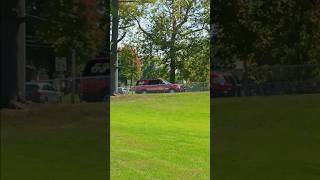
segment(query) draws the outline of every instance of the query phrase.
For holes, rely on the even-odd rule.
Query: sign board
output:
[[[55,62],[55,67],[56,71],[58,71],[62,72],[67,71],[67,64],[66,57],[56,57]]]

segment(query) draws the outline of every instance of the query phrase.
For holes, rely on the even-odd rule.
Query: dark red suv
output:
[[[211,71],[210,76],[211,92],[211,96],[239,96],[240,94],[241,89],[241,85],[237,77],[234,75],[230,73],[226,72],[215,71]]]
[[[162,79],[158,78],[159,79],[145,79],[137,81],[135,89],[136,94],[137,93],[166,93],[181,92],[185,91],[184,87],[181,85],[168,82]]]
[[[105,100],[105,97],[110,94],[108,93],[110,92],[109,85],[109,72],[110,74],[109,61],[104,57],[101,57],[88,61],[83,72],[80,82],[80,99],[83,101],[100,101]]]

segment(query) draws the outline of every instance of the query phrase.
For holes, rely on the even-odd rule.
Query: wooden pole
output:
[[[26,71],[26,59],[25,40],[25,21],[21,21],[21,22],[19,25],[17,41],[17,62],[18,60],[17,67],[17,77],[18,97],[21,100],[25,100],[25,91]],[[18,18],[23,19],[25,16],[25,0],[19,0],[17,7],[17,12]]]
[[[71,96],[71,103],[74,104],[75,102],[75,87],[76,83],[75,76],[75,63],[76,53],[75,49],[72,49],[72,63],[71,68],[72,72],[71,74],[72,78],[72,82],[71,87],[72,85],[71,89],[72,87]]]

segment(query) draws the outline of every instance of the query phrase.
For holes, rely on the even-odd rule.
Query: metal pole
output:
[[[75,84],[76,86],[75,77],[75,61],[76,53],[75,49],[72,49],[72,66],[71,64],[72,71],[72,75],[71,73],[72,78],[72,82],[71,87],[72,85],[71,89],[72,87],[71,98],[71,103],[74,104],[75,102]]]
[[[20,23],[19,28],[17,42],[18,45],[17,54],[18,61],[17,66],[18,71],[17,72],[17,76],[18,98],[22,100],[25,100],[25,91],[26,71],[26,61],[25,38],[25,21],[24,21]],[[24,18],[25,16],[25,0],[19,0],[17,9],[18,11],[18,17],[20,18]]]
[[[118,74],[119,70],[118,57],[118,53],[116,53],[116,57],[115,68],[115,91],[116,95],[118,92],[119,78],[119,72]]]
[[[112,94],[116,94],[118,89],[118,61],[117,54],[118,34],[119,16],[119,1],[117,0],[112,0],[112,8],[111,6],[112,12],[112,30],[111,49],[111,62],[110,66],[111,88],[111,92]]]

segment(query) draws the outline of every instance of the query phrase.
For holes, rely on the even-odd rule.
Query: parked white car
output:
[[[125,87],[118,87],[118,93],[123,94],[129,94],[130,89]]]
[[[41,103],[56,103],[60,101],[61,97],[61,93],[56,90],[52,85],[52,84],[44,82],[27,82],[26,85],[26,100]]]

